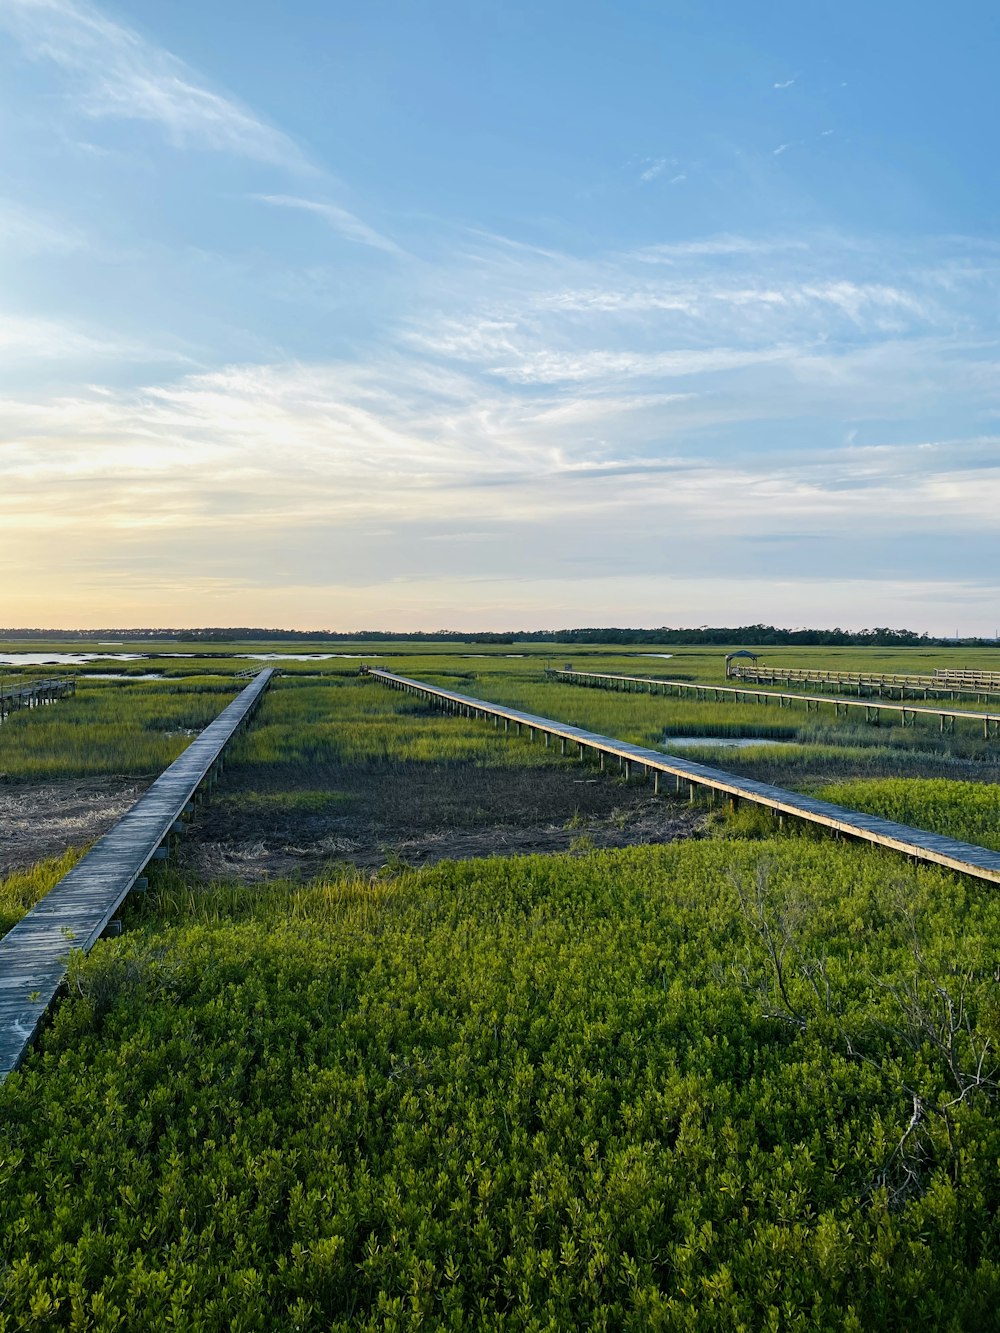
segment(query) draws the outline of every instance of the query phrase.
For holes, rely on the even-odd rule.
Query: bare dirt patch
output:
[[[138,798],[148,784],[148,780],[100,777],[41,783],[0,782],[0,876],[28,867],[40,860],[59,855],[71,847],[83,846],[105,833]]]
[[[654,797],[647,783],[627,783],[568,766],[513,768],[409,764],[398,766],[325,766],[308,770],[309,789],[302,790],[303,771],[262,774],[233,769],[209,806],[199,813],[179,851],[179,863],[204,876],[260,880],[280,875],[312,875],[332,863],[369,869],[391,864],[427,865],[443,859],[569,851],[665,842],[701,835],[706,816],[678,801]]]

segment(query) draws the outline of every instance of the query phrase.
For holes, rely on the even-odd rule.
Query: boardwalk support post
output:
[[[654,772],[654,784],[662,773],[672,778],[679,797],[686,782],[689,802],[695,803],[697,786],[741,804],[747,801],[772,812],[783,827],[785,814],[835,833],[844,834],[991,883],[1000,885],[1000,852],[873,816],[861,814],[825,801],[592,732],[577,727],[501,705],[489,704],[379,670],[371,674],[389,687],[408,690],[444,708],[457,702],[473,705],[490,714],[558,736],[564,756],[569,739],[578,746],[581,757],[590,749],[604,762],[614,756],[623,767],[626,761]],[[942,719],[942,726],[954,726],[954,716],[965,716],[982,723],[982,715],[957,713]],[[868,708],[875,711],[896,706],[884,703],[852,703],[844,706]],[[999,734],[999,715],[988,719],[992,735]]]

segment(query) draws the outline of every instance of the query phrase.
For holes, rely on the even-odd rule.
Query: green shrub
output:
[[[996,1029],[994,973],[1000,902],[990,891],[932,870],[911,871],[880,851],[795,840],[704,842],[610,853],[469,862],[383,876],[185,891],[174,871],[132,918],[133,929],[74,963],[70,993],[28,1063],[0,1089],[0,1329],[488,1329],[991,1328],[1000,1285],[995,1207],[1000,1195],[1000,1125],[987,1084],[956,1101],[953,1069],[925,1028],[934,985],[963,996],[973,1041]]]

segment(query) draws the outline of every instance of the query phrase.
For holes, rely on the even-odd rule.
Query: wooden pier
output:
[[[107,834],[103,836],[78,864],[0,940],[0,1080],[18,1066],[64,979],[70,949],[88,951],[100,937],[150,861],[166,857],[171,836],[182,831],[184,817],[191,813],[198,788],[212,786],[223,765],[223,751],[236,734],[249,723],[274,675],[266,668],[204,729]]]
[[[720,686],[712,684],[579,671],[549,669],[545,672],[548,678],[570,683],[649,694],[693,694],[698,701],[776,703],[780,707],[788,707],[797,702],[804,703],[808,711],[818,710],[821,705],[831,705],[838,716],[847,717],[850,710],[863,710],[866,723],[879,726],[883,712],[898,715],[901,727],[912,727],[918,715],[937,719],[941,733],[954,734],[956,720],[969,720],[981,726],[984,738],[990,740],[1000,736],[1000,715],[961,709],[947,709],[887,702],[882,697],[875,701],[846,699],[841,697],[799,693],[787,693],[744,686]]]
[[[470,697],[371,667],[365,673],[383,684],[427,700],[450,712],[494,722],[494,726],[534,739],[538,734],[547,746],[557,739],[563,755],[573,746],[580,761],[591,755],[604,770],[609,758],[615,760],[626,779],[634,773],[651,778],[657,793],[665,776],[672,781],[677,794],[686,791],[692,801],[697,790],[721,794],[735,805],[744,800],[764,808],[781,818],[790,817],[907,855],[913,861],[937,865],[992,883],[1000,883],[1000,852],[870,815],[701,764],[597,734],[558,721]]]
[[[1000,672],[976,669],[959,669],[939,668],[934,671],[934,679],[946,686],[954,685],[967,686],[973,689],[1000,690]]]
[[[0,721],[4,720],[13,712],[45,705],[74,694],[76,686],[74,677],[40,679],[8,683],[0,680]]]
[[[726,677],[756,684],[822,684],[830,686],[839,694],[849,691],[858,697],[921,698],[926,699],[948,697],[953,700],[962,695],[970,695],[983,703],[1000,694],[1000,684],[991,684],[988,679],[989,673],[969,673],[938,671],[932,675],[918,674],[843,672],[798,668],[771,668],[757,665],[747,666],[730,663],[727,667]]]

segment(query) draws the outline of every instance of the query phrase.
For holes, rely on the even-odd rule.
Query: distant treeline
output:
[[[253,627],[207,628],[108,628],[85,630],[63,630],[32,628],[0,628],[0,639],[33,641],[74,640],[182,640],[186,642],[219,643],[261,641],[355,642],[360,641],[430,641],[487,644],[548,643],[609,644],[741,644],[753,646],[794,645],[895,647],[900,646],[996,646],[997,639],[970,636],[962,638],[936,637],[910,630],[882,627],[852,631],[841,629],[786,629],[760,624],[745,626],[684,628],[662,627],[652,629],[590,628],[535,631],[479,632],[448,630],[401,632],[385,630],[331,631],[306,631]]]

